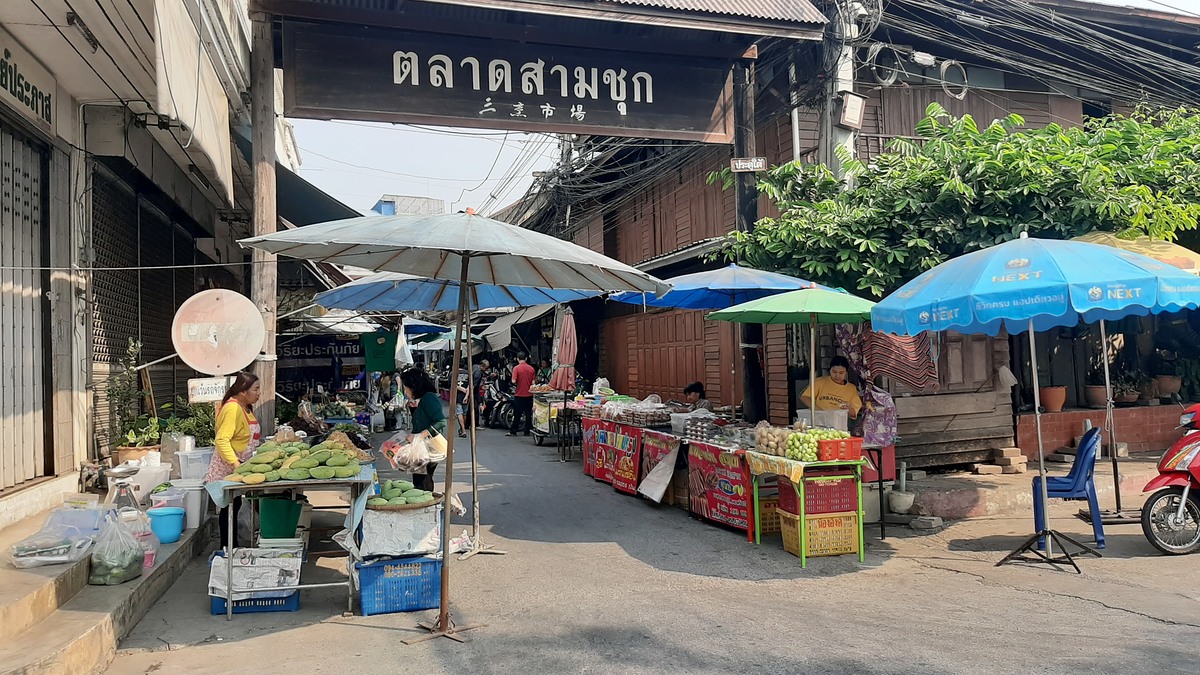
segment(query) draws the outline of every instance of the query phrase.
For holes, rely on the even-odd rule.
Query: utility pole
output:
[[[821,108],[819,122],[818,161],[828,167],[837,175],[842,175],[842,166],[836,149],[842,146],[852,157],[855,151],[855,131],[838,125],[836,119],[839,103],[844,92],[853,92],[855,84],[854,61],[854,48],[850,41],[856,39],[859,30],[850,11],[844,11],[836,14],[831,20],[842,22],[836,33],[846,37],[841,44],[830,48],[837,50],[837,57],[827,82],[824,94],[824,104]]]
[[[742,58],[735,63],[733,74],[734,93],[733,98],[734,156],[740,158],[755,156],[755,98],[756,90],[754,60],[757,56],[757,47],[751,47]],[[739,324],[743,367],[743,415],[747,421],[756,422],[767,417],[765,380],[760,353],[763,343],[763,328],[761,324]],[[748,172],[735,173],[735,199],[736,227],[738,231],[747,232],[753,229],[758,219],[758,198],[756,173]]]
[[[276,232],[278,223],[276,196],[275,82],[272,15],[257,12],[252,15],[251,88],[253,199],[253,235],[260,236]],[[277,256],[254,248],[252,252],[251,285],[251,298],[262,314],[266,331],[262,356],[255,362],[255,372],[260,382],[259,416],[264,436],[273,433],[275,414],[276,372]]]

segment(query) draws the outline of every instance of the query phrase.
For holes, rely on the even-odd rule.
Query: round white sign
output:
[[[171,334],[174,347],[182,361],[195,370],[208,375],[228,375],[243,369],[252,364],[262,351],[266,335],[262,315],[251,300],[235,292],[222,289],[202,291],[185,301],[174,317]]]

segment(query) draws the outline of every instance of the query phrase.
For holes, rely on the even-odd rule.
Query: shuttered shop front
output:
[[[48,173],[47,156],[44,147],[0,119],[0,490],[8,489],[46,475],[51,409],[48,392],[49,374],[47,339],[49,309],[46,293],[48,282],[49,227],[46,221]]]
[[[107,399],[107,384],[132,339],[142,342],[141,362],[146,363],[174,353],[170,338],[170,328],[174,313],[180,304],[194,293],[196,286],[194,265],[197,256],[193,238],[176,222],[151,203],[132,186],[106,167],[97,165],[93,171],[92,200],[93,227],[92,234],[98,269],[93,282],[94,303],[93,308],[94,427],[96,439],[102,450],[115,446],[115,431],[112,427],[112,411]],[[195,373],[175,359],[148,368],[156,406],[172,403],[177,393],[186,392],[186,380]]]

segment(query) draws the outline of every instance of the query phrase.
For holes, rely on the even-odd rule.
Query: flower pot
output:
[[[888,493],[888,500],[890,512],[900,514],[907,514],[913,507],[915,500],[915,493],[905,492],[901,492],[897,490],[893,490]]]
[[[1049,386],[1039,388],[1039,394],[1041,405],[1048,412],[1056,413],[1062,411],[1066,399],[1067,391],[1066,386]]]
[[[1105,386],[1095,385],[1089,385],[1085,387],[1085,397],[1086,405],[1093,408],[1099,408],[1106,407],[1107,401],[1107,391]]]
[[[1124,404],[1133,403],[1139,400],[1139,393],[1135,392],[1128,392],[1121,394],[1114,394],[1114,402]]]
[[[1155,378],[1158,390],[1158,394],[1161,398],[1180,393],[1182,383],[1182,377],[1173,375],[1160,375]]]
[[[117,464],[123,464],[128,461],[133,460],[141,460],[150,452],[158,452],[162,449],[160,445],[154,445],[150,446],[120,446],[116,447]]]

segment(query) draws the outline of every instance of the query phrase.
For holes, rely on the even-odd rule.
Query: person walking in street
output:
[[[474,364],[471,376],[471,385],[475,394],[474,401],[474,408],[473,413],[475,420],[486,422],[482,417],[482,409],[486,401],[485,389],[484,385],[488,370],[490,367],[490,362],[485,358]]]
[[[417,434],[434,435],[445,435],[447,421],[435,384],[427,372],[422,369],[414,367],[406,370],[401,374],[401,382],[406,396],[412,409],[412,432],[406,441],[410,442]],[[434,462],[426,465],[425,474],[412,473],[412,481],[417,489],[432,491],[435,486],[433,477],[438,463]]]
[[[532,422],[533,396],[531,391],[536,375],[534,368],[527,363],[528,355],[522,351],[517,354],[518,365],[513,369],[512,380],[515,386],[513,405],[514,413],[513,424],[507,436],[515,436],[524,419],[524,436],[530,436]]]
[[[261,386],[256,375],[246,372],[239,372],[225,394],[215,422],[215,449],[204,481],[210,482],[223,480],[237,469],[241,464],[252,456],[261,439],[261,427],[251,408],[259,399]],[[229,508],[233,509],[235,527],[234,536],[234,547],[238,546],[236,524],[242,498],[237,496],[231,504],[221,509],[219,519],[221,543],[229,541],[228,535]]]

